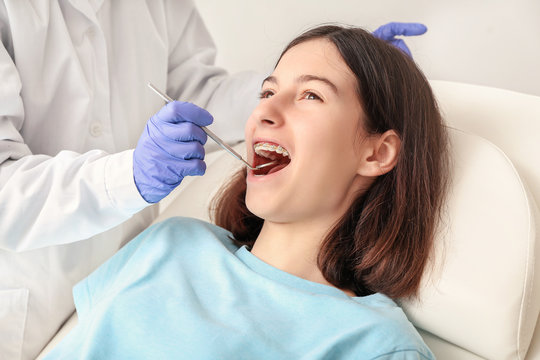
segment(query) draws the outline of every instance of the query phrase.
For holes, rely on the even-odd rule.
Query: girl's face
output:
[[[324,39],[315,39],[296,45],[285,53],[273,73],[263,82],[260,102],[249,118],[245,130],[248,158],[255,165],[271,161],[264,157],[281,159],[283,163],[269,170],[268,174],[248,169],[246,203],[249,210],[267,221],[278,223],[303,223],[330,226],[345,213],[358,193],[364,191],[373,180],[361,175],[360,167],[367,136],[363,126],[364,113],[359,101],[356,89],[356,78],[332,43]]]

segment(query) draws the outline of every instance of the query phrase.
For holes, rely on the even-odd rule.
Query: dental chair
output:
[[[540,254],[540,231],[535,230],[540,216],[536,203],[540,203],[540,97],[487,87],[440,81],[430,81],[449,129],[452,156],[451,181],[447,203],[435,246],[435,253],[423,281],[420,296],[416,299],[403,299],[401,304],[407,314],[439,360],[518,359],[540,359],[540,264],[537,260]],[[207,154],[207,174],[201,178],[186,178],[180,187],[161,203],[162,211],[156,222],[172,216],[187,216],[208,220],[208,205],[218,188],[241,164],[221,150]],[[77,321],[76,314],[70,318],[38,359],[57,343]],[[239,143],[235,148],[242,154],[245,145]]]

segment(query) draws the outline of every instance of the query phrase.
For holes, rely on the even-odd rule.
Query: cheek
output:
[[[316,129],[304,129],[303,133],[307,135],[300,140],[305,143],[303,145],[305,156],[315,158],[315,161],[319,161],[330,164],[329,166],[339,165],[346,166],[349,162],[357,158],[356,146],[357,147],[356,135],[357,129],[352,126],[347,126],[336,121],[337,125],[323,127]],[[339,164],[334,164],[335,161]]]
[[[314,140],[310,138],[309,144],[305,144],[305,150],[301,156],[308,160],[304,163],[301,171],[305,172],[304,176],[309,174],[308,178],[314,187],[321,187],[320,191],[327,191],[332,188],[339,186],[341,192],[349,185],[357,173],[360,161],[356,148],[356,134],[352,128],[347,127],[344,131],[338,131],[334,128],[327,128],[322,130]]]
[[[255,127],[255,122],[253,118],[253,115],[251,115],[246,122],[244,129],[244,135],[246,140],[249,138],[251,138],[251,134],[253,134]]]

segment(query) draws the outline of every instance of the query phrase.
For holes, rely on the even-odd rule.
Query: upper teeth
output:
[[[269,154],[262,153],[263,151],[270,152],[275,152],[279,154],[281,154],[285,157],[289,157],[290,158],[288,151],[281,146],[268,143],[260,142],[262,143],[256,143],[254,146],[255,153],[262,156],[266,156]]]

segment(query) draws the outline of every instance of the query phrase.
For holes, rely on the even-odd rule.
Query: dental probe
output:
[[[272,165],[276,164],[276,161],[272,161],[268,163],[258,165],[255,167],[251,166],[248,162],[244,160],[240,154],[239,154],[231,147],[222,140],[215,134],[212,131],[205,127],[200,128],[213,140],[220,146],[226,150],[230,154],[237,159],[243,162],[248,168],[252,170],[256,170]],[[167,103],[175,101],[167,95],[156,88],[150,81],[147,85]]]

